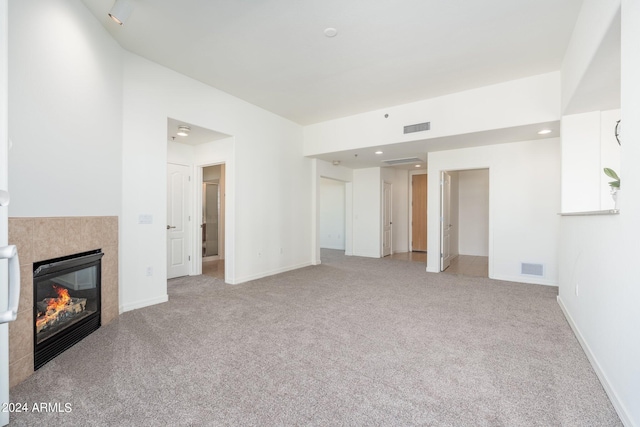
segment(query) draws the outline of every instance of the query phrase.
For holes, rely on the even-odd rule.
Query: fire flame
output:
[[[64,309],[71,301],[71,297],[69,295],[68,290],[55,285],[52,286],[58,295],[58,298],[52,298],[48,301],[47,306],[46,312],[38,316],[36,320],[36,325],[39,326],[47,323],[58,316],[58,313]]]

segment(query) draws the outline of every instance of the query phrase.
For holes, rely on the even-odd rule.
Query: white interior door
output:
[[[383,184],[383,216],[382,220],[383,224],[383,236],[382,253],[383,257],[391,254],[392,236],[392,184],[385,182]]]
[[[446,172],[442,172],[441,175],[441,242],[441,266],[440,270],[443,271],[450,266],[451,256],[451,230],[452,226],[451,219],[451,206],[450,202],[451,192],[451,179],[450,174]]]
[[[190,167],[176,164],[168,164],[167,169],[167,276],[169,279],[188,275],[190,267],[190,229],[189,225],[191,218],[189,210],[190,204]]]

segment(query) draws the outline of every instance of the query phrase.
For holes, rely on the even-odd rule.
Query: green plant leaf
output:
[[[620,178],[615,171],[609,168],[604,168],[604,173],[611,178],[618,181],[619,184]]]

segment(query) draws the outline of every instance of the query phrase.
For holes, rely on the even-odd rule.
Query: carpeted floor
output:
[[[181,278],[169,281],[169,302],[123,314],[117,321],[104,327],[40,369],[33,376],[10,391],[12,402],[70,404],[70,413],[12,413],[10,426],[47,426],[286,425],[581,426],[615,426],[622,425],[556,302],[557,288],[496,281],[484,278],[425,273],[423,263],[395,260],[346,257],[335,251],[323,251],[323,264],[235,286],[207,276]]]

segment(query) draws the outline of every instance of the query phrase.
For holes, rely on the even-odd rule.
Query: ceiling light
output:
[[[544,129],[538,132],[539,135],[543,135],[548,134],[552,132],[550,129]]]
[[[340,164],[341,162],[339,160],[335,160],[331,163],[335,166],[341,165]]]
[[[190,131],[191,130],[189,126],[187,126],[181,125],[183,126],[179,126],[178,129],[177,135],[182,136],[188,136],[188,135]]]
[[[337,30],[334,28],[328,27],[330,28],[326,28],[324,31],[325,36],[331,38],[336,36],[337,34]]]
[[[134,7],[132,0],[116,0],[108,15],[114,21],[120,25],[124,24],[132,12]]]
[[[379,155],[383,154],[383,151],[376,151],[375,154]]]
[[[422,166],[418,164],[415,165],[416,168],[420,168]]]

